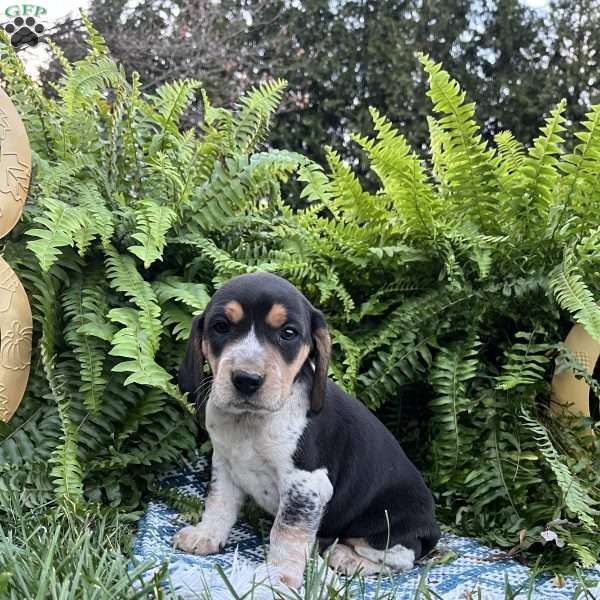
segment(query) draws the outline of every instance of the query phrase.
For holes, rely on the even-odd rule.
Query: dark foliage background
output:
[[[578,122],[598,96],[598,57],[600,53],[600,0],[553,0],[546,8],[536,10],[519,1],[417,0],[305,0],[296,3],[289,0],[143,0],[133,11],[126,0],[92,0],[90,14],[117,62],[123,65],[128,73],[139,71],[146,92],[171,79],[189,77],[200,80],[216,106],[230,106],[254,83],[281,76],[289,82],[289,93],[281,109],[270,140],[274,146],[300,151],[315,159],[322,159],[324,145],[331,145],[348,158],[353,155],[346,132],[371,130],[368,106],[374,106],[405,132],[414,148],[427,146],[425,79],[416,59],[416,52],[426,52],[441,63],[470,91],[487,139],[506,128],[524,143],[534,138],[545,114],[557,98],[567,98],[567,119]],[[72,59],[84,55],[83,30],[79,20],[64,23],[53,38]],[[45,81],[56,80],[61,70],[56,60],[44,74]],[[188,115],[188,123],[198,123],[198,107]]]

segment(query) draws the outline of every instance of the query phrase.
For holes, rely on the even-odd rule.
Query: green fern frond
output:
[[[108,56],[100,56],[93,61],[82,61],[74,64],[73,73],[65,80],[63,86],[59,85],[58,90],[63,101],[65,109],[69,115],[74,114],[81,105],[87,102],[92,98],[98,99],[101,95],[103,89],[107,87],[118,87],[122,82],[122,77],[113,61]]]
[[[448,193],[449,185],[446,174],[447,166],[445,161],[444,148],[449,145],[449,135],[434,117],[428,116],[427,119],[430,141],[431,169],[433,177],[437,180],[441,193]]]
[[[452,203],[455,211],[468,215],[474,221],[490,227],[494,224],[493,213],[496,209],[495,193],[497,186],[497,182],[493,167],[493,152],[488,149],[479,132],[479,128],[475,121],[475,103],[465,103],[466,94],[455,81],[442,68],[441,64],[435,64],[428,56],[421,54],[419,58],[429,78],[429,90],[427,94],[433,101],[435,111],[444,115],[437,119],[437,126],[445,132],[441,149],[444,177],[448,190],[456,200]]]
[[[64,383],[56,371],[55,362],[55,348],[56,320],[54,316],[49,316],[43,323],[42,339],[40,348],[41,360],[52,395],[57,407],[62,427],[61,440],[53,452],[49,462],[53,465],[49,475],[53,479],[56,495],[61,499],[66,498],[76,502],[82,498],[83,494],[82,471],[78,458],[78,432],[70,416],[70,401],[64,391]]]
[[[550,286],[557,300],[562,307],[570,312],[574,319],[583,326],[594,339],[600,343],[600,307],[590,291],[577,267],[575,255],[573,249],[567,249],[561,264],[550,273]]]
[[[134,259],[129,256],[122,256],[112,247],[108,247],[106,251],[107,255],[106,262],[107,275],[112,287],[117,291],[122,293],[134,303],[140,310],[139,321],[144,330],[144,337],[152,349],[152,355],[157,351],[161,332],[160,315],[160,309],[151,285],[143,279],[136,267]]]
[[[562,153],[561,146],[563,139],[560,134],[564,131],[565,118],[563,115],[567,104],[563,99],[551,112],[544,125],[541,129],[542,135],[536,138],[525,159],[517,172],[522,181],[519,191],[522,195],[522,202],[518,218],[524,221],[522,210],[538,215],[544,215],[555,200],[555,186],[558,174],[559,159],[556,157]]]
[[[233,217],[253,208],[253,203],[257,198],[264,197],[268,200],[271,195],[271,186],[265,185],[265,181],[283,181],[304,162],[303,156],[295,153],[283,151],[271,151],[267,153],[257,153],[250,158],[241,154],[234,159],[227,159],[224,164],[217,164],[209,181],[194,192],[195,200],[190,206],[190,217],[205,231],[222,230]]]
[[[139,312],[129,308],[114,308],[107,314],[111,322],[124,326],[115,333],[112,342],[112,348],[108,354],[128,359],[115,365],[112,370],[118,373],[131,373],[125,381],[125,386],[134,383],[155,387],[173,394],[175,387],[171,382],[172,378],[166,371],[155,362],[154,357],[156,350],[141,321]],[[179,395],[175,391],[175,396]]]
[[[298,173],[298,181],[305,184],[301,193],[301,198],[307,198],[308,200],[321,202],[324,206],[328,206],[333,194],[330,188],[329,180],[323,171],[323,168],[318,164],[312,161],[308,161],[299,168]]]
[[[65,76],[72,76],[73,68],[71,64],[61,48],[51,39],[47,38],[45,41],[50,48],[52,54],[56,59],[59,63],[64,72]]]
[[[34,222],[44,228],[35,228],[27,230],[29,235],[38,239],[28,242],[28,247],[38,258],[42,270],[47,272],[57,260],[61,253],[60,249],[66,246],[73,246],[77,232],[86,226],[86,213],[79,207],[71,206],[55,198],[46,198],[43,203],[44,211],[34,218]]]
[[[150,199],[147,199],[139,203],[136,214],[137,231],[130,236],[141,244],[129,246],[128,250],[142,260],[145,268],[149,268],[153,262],[161,258],[166,242],[166,235],[169,230],[176,215],[174,211],[166,206],[158,204]]]
[[[598,556],[597,546],[592,543],[585,544],[585,539],[580,543],[571,539],[576,536],[571,536],[567,543],[568,547],[572,549],[577,557],[579,564],[586,568],[592,568],[597,564]]]
[[[89,58],[91,58],[108,54],[108,48],[104,39],[102,36],[94,26],[82,8],[80,8],[80,15],[87,33],[86,42],[90,50]]]
[[[384,215],[389,216],[379,200],[366,191],[348,163],[342,159],[338,152],[327,146],[326,151],[327,162],[331,174],[329,185],[333,200],[328,207],[332,212],[333,219],[343,223],[347,223],[355,218],[361,223],[374,221],[380,223]]]
[[[191,239],[179,238],[176,242],[191,245],[198,247],[212,263],[217,274],[213,279],[213,283],[218,287],[224,282],[231,277],[245,273],[257,272],[261,270],[261,265],[250,265],[237,261],[227,252],[219,248],[209,239],[199,237],[196,239]]]
[[[538,490],[544,486],[546,475],[535,468],[540,460],[534,443],[522,438],[513,417],[498,419],[495,413],[481,414],[481,418],[491,420],[490,425],[486,430],[483,440],[478,440],[477,464],[464,479],[464,487],[472,495],[473,501],[472,514],[475,522],[481,514],[489,514],[499,517],[498,522],[508,521],[513,527],[519,527],[524,521],[524,508],[521,500],[528,495],[528,491],[532,489]],[[496,401],[493,393],[489,396],[485,397],[481,412],[485,410],[484,406]]]
[[[55,492],[59,499],[65,498],[75,501],[81,499],[83,495],[82,470],[77,458],[78,442],[78,432],[68,416],[69,404],[56,397],[62,424],[61,442],[57,447],[50,460],[53,465],[49,475],[54,480]]]
[[[95,186],[91,185],[81,185],[76,188],[76,192],[80,207],[86,216],[82,223],[81,229],[77,231],[74,237],[75,244],[78,249],[80,256],[84,256],[90,243],[96,236],[100,238],[102,245],[106,248],[111,242],[114,231],[113,215],[106,205],[103,197]]]
[[[561,183],[562,206],[559,213],[560,217],[564,216],[566,209],[571,205],[583,215],[590,211],[595,210],[600,199],[600,178],[598,174],[600,167],[600,105],[594,105],[586,115],[585,119],[582,123],[584,130],[575,133],[575,137],[582,143],[576,145],[573,152],[564,156],[558,166],[567,175]],[[555,227],[560,227],[561,223],[559,219]]]
[[[553,345],[533,342],[536,336],[535,332],[517,332],[514,337],[524,342],[514,342],[505,353],[505,363],[502,368],[502,372],[496,379],[496,388],[505,391],[511,390],[519,386],[534,384],[546,380],[547,366],[550,362],[548,354],[554,347]]]
[[[138,396],[135,403],[128,411],[126,416],[119,426],[116,432],[116,446],[119,450],[124,442],[143,427],[147,425],[149,416],[160,413],[164,408],[165,400],[164,395],[161,390],[153,389],[145,391]]]
[[[80,373],[81,383],[78,389],[82,395],[84,405],[94,414],[99,414],[102,398],[107,381],[103,372],[103,367],[108,345],[103,338],[107,329],[110,325],[105,321],[108,308],[106,300],[106,289],[98,273],[86,286],[81,279],[77,279],[65,292],[63,299],[64,314],[68,321],[65,327],[65,340],[69,343],[80,366]],[[99,323],[101,327],[101,335],[92,335]]]
[[[596,508],[598,501],[591,496],[589,491],[575,477],[558,453],[551,440],[545,427],[530,415],[530,413],[523,407],[521,418],[537,442],[539,450],[552,471],[563,494],[564,507],[571,513],[577,516],[583,525],[592,530],[596,529],[595,517],[600,514]]]
[[[526,156],[524,147],[519,141],[515,139],[512,133],[508,131],[504,131],[494,135],[494,140],[497,146],[498,152],[497,168],[496,172],[500,186],[510,197],[515,193],[519,186],[520,182],[520,177],[518,173],[522,166]]]
[[[280,103],[284,91],[287,85],[287,81],[279,79],[266,82],[254,88],[240,99],[240,109],[233,122],[235,142],[235,147],[244,154],[254,150],[268,130],[271,117]]]
[[[508,175],[517,171],[522,164],[525,158],[525,149],[522,143],[518,141],[510,131],[502,131],[494,136],[494,140],[497,146],[499,154],[502,158],[501,170],[504,175]]]
[[[410,148],[405,138],[392,126],[390,122],[375,109],[371,107],[370,112],[376,134],[376,139],[370,139],[359,136],[352,136],[366,152],[370,160],[371,167],[383,184],[383,191],[390,199],[394,208],[404,222],[403,227],[404,231],[413,235],[418,232],[435,237],[433,211],[434,197],[432,188],[427,178],[423,164]]]
[[[184,304],[196,312],[203,310],[208,303],[210,299],[209,295],[204,284],[188,282],[181,278],[169,274],[153,283],[153,288],[161,305],[171,300],[175,300]]]
[[[184,308],[179,304],[175,302],[168,302],[162,305],[162,313],[161,317],[165,327],[170,327],[175,340],[180,341],[184,341],[188,339],[193,319],[193,315],[188,308]]]
[[[163,132],[160,136],[161,142],[165,132],[179,134],[178,127],[183,114],[193,99],[200,87],[200,82],[195,80],[186,79],[184,80],[165,83],[158,88],[153,99],[153,104],[156,110],[151,113],[154,120],[160,127]]]
[[[185,521],[194,524],[199,522],[203,513],[204,507],[204,503],[198,498],[179,489],[173,488],[166,488],[160,487],[155,490],[156,497],[167,503],[177,511]]]
[[[477,375],[479,366],[478,353],[480,342],[476,339],[440,350],[433,360],[430,381],[436,394],[429,404],[433,410],[432,421],[433,448],[436,472],[442,480],[449,480],[460,463],[469,452],[470,439],[463,437],[461,421],[472,406],[468,392],[468,385]]]

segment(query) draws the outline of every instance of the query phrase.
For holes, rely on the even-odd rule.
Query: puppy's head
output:
[[[194,320],[185,358],[179,370],[179,387],[194,399],[202,384],[202,371],[204,359],[208,361],[213,374],[211,401],[223,409],[231,412],[276,411],[285,407],[293,383],[308,360],[315,366],[310,368],[310,403],[313,412],[318,412],[323,405],[331,347],[325,319],[294,286],[284,279],[268,273],[256,273],[237,277],[229,281],[216,292],[203,314]]]

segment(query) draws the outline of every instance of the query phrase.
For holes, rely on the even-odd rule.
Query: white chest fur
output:
[[[207,406],[206,421],[213,448],[227,469],[233,482],[266,511],[275,515],[278,509],[283,483],[294,470],[293,457],[300,437],[307,423],[308,400],[303,393],[294,387],[284,409],[276,412],[242,412],[238,413],[226,412],[214,406],[209,399]]]

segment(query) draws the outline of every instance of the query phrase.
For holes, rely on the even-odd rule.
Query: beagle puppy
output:
[[[203,389],[211,388],[204,408],[206,427],[212,443],[212,477],[202,519],[198,525],[185,527],[176,534],[173,544],[185,551],[202,555],[217,553],[223,547],[247,495],[275,518],[271,531],[268,560],[283,583],[297,588],[302,582],[307,557],[316,541],[323,550],[337,541],[329,553],[330,566],[349,575],[359,570],[365,575],[391,570],[405,570],[435,547],[440,535],[434,513],[434,500],[422,477],[404,453],[396,439],[368,409],[327,378],[331,346],[325,318],[290,282],[266,272],[236,276],[217,291],[203,313],[194,319],[185,357],[179,371],[179,387],[198,403],[203,398]],[[203,364],[206,359],[212,372],[212,380],[204,379]]]

